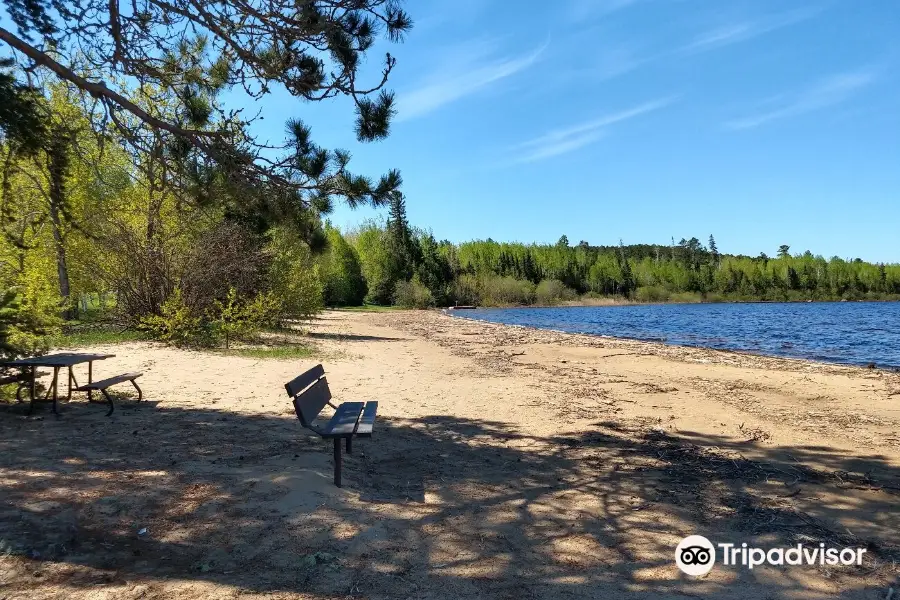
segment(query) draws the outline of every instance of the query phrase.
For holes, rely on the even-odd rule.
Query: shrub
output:
[[[696,292],[678,292],[670,294],[669,299],[670,302],[683,303],[700,303],[704,301],[702,295]]]
[[[282,312],[281,304],[276,295],[270,292],[260,294],[249,300],[240,298],[234,288],[230,288],[223,300],[214,300],[209,309],[198,314],[184,300],[179,287],[163,304],[160,315],[146,316],[139,327],[155,339],[180,346],[198,346],[209,347],[224,342],[225,348],[230,348],[231,341],[249,336],[263,327],[277,324]]]
[[[405,308],[425,309],[434,306],[434,299],[431,291],[420,282],[416,276],[410,281],[401,281],[396,284],[393,300],[395,305]]]
[[[262,327],[276,321],[280,312],[280,302],[270,293],[257,295],[252,301],[241,301],[237,296],[235,289],[231,287],[224,301],[216,300],[208,314],[209,322],[213,335],[213,341],[223,340],[226,349],[230,349],[230,342],[235,339],[246,337],[257,331]]]
[[[523,305],[535,303],[535,285],[529,281],[511,277],[487,276],[480,280],[480,296],[483,303],[487,305]]]
[[[208,345],[213,341],[213,335],[206,323],[198,316],[194,315],[192,310],[185,302],[180,288],[176,288],[173,294],[162,304],[159,315],[153,315],[145,316],[140,322],[139,328],[147,332],[151,336],[159,340],[181,346]]]
[[[280,325],[284,313],[283,302],[275,292],[270,291],[259,294],[246,304],[245,311],[246,316],[254,325],[256,329],[267,327],[275,327]]]
[[[195,316],[208,309],[216,299],[221,300],[224,291],[234,286],[240,296],[252,295],[261,289],[269,258],[263,250],[261,237],[250,233],[235,223],[224,222],[211,226],[199,217],[184,227],[190,231],[184,235],[148,240],[142,229],[125,222],[110,225],[116,228],[102,237],[102,243],[107,250],[100,274],[108,288],[117,290],[117,308],[128,322],[141,322],[150,315],[161,316],[161,306],[174,296],[176,287],[180,289],[181,302]]]
[[[464,274],[458,277],[454,283],[452,292],[454,300],[459,304],[466,305],[477,305],[481,304],[481,299],[478,280],[474,275]]]
[[[538,285],[535,292],[537,303],[545,305],[553,305],[563,301],[570,301],[576,299],[577,295],[575,291],[568,287],[562,282],[558,280],[543,280]]]
[[[636,288],[634,295],[634,299],[639,302],[664,302],[670,299],[670,292],[661,286],[644,286]]]

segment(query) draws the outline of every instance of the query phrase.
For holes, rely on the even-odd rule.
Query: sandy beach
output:
[[[599,598],[884,599],[897,584],[900,555],[900,373],[495,325],[428,311],[369,313],[330,311],[313,322],[308,336],[318,355],[305,361],[253,359],[174,349],[150,342],[90,348],[117,355],[97,369],[143,372],[144,404],[123,403],[110,418],[80,397],[62,406],[59,419],[42,406],[29,418],[20,406],[0,406],[0,599],[225,598]],[[376,399],[381,403],[374,437],[358,441],[345,463],[344,488],[332,486],[330,445],[299,425],[282,384],[321,361],[337,401]],[[797,545],[867,548],[864,565],[744,568],[718,566],[702,579],[689,579],[674,566],[674,547],[688,534],[765,547]]]

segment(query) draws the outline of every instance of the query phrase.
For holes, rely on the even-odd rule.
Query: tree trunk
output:
[[[73,306],[70,300],[71,291],[67,265],[61,214],[63,210],[65,199],[65,179],[68,165],[67,148],[67,136],[58,130],[54,135],[48,153],[49,187],[49,209],[56,254],[60,295],[63,300],[63,318],[73,318],[77,312],[77,305]]]

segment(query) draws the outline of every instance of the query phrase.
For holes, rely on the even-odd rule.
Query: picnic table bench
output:
[[[108,387],[129,380],[139,392],[138,402],[142,399],[142,393],[134,380],[142,373],[129,373],[95,382],[93,380],[93,361],[104,360],[116,356],[111,354],[71,353],[57,353],[43,356],[26,358],[0,363],[0,366],[18,368],[22,371],[18,374],[0,379],[0,383],[21,383],[17,393],[17,399],[21,400],[20,394],[23,388],[30,387],[30,403],[28,413],[32,412],[36,402],[53,402],[53,412],[57,415],[59,372],[62,368],[68,368],[68,385],[67,400],[71,399],[72,391],[87,391],[89,401],[93,401],[92,391],[101,391],[110,406],[107,416],[112,414],[114,407],[112,399],[106,391]],[[38,368],[53,368],[53,378],[45,396],[38,399],[36,392],[36,379],[40,376],[36,373]],[[88,381],[86,385],[79,386],[73,371],[74,365],[88,363]]]
[[[117,384],[129,381],[138,392],[138,402],[142,401],[142,391],[135,380],[143,374],[139,372],[133,372],[120,375],[94,382],[89,383],[75,388],[76,391],[85,391],[89,393],[96,390],[100,391],[110,406],[107,416],[111,415],[114,410],[113,400],[106,389]]]
[[[288,394],[292,397],[295,411],[302,425],[326,439],[333,439],[334,459],[334,481],[336,486],[341,487],[341,470],[342,464],[341,439],[345,440],[347,454],[352,454],[352,440],[354,436],[363,437],[371,437],[373,431],[378,405],[378,401],[358,402],[345,402],[337,406],[331,402],[332,396],[325,375],[323,367],[319,364],[284,385]],[[336,411],[325,424],[315,421],[327,404]]]

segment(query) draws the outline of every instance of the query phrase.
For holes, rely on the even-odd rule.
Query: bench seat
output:
[[[91,391],[96,390],[101,391],[116,384],[125,382],[126,381],[133,381],[142,375],[142,373],[128,373],[124,374],[97,381],[86,384],[75,388],[76,391]]]
[[[112,398],[107,391],[107,388],[127,381],[131,383],[138,392],[138,402],[142,401],[142,391],[135,380],[143,374],[137,371],[132,373],[127,373],[96,381],[75,388],[75,391],[83,391],[87,392],[96,391],[100,391],[107,401],[110,407],[107,416],[111,415],[114,410],[114,406]]]

